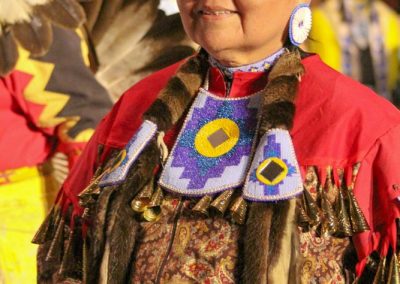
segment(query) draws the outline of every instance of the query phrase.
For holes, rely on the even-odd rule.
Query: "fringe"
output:
[[[82,238],[82,222],[79,216],[72,217],[72,209],[65,215],[60,209],[55,206],[35,236],[33,242],[39,244],[37,263],[38,265],[38,283],[60,283],[64,281],[69,281],[68,283],[75,281],[80,282],[82,278],[83,247]],[[73,225],[73,230],[70,224],[70,218],[74,218]]]
[[[370,230],[365,217],[361,210],[353,193],[354,184],[357,177],[359,166],[359,162],[350,168],[351,174],[346,174],[345,169],[328,167],[324,169],[318,169],[315,167],[309,167],[305,169],[306,177],[304,185],[305,189],[301,200],[300,211],[298,222],[303,231],[308,231],[314,228],[321,236],[348,237]],[[344,179],[348,176],[347,180]]]
[[[377,262],[371,255],[369,258],[366,266],[362,275],[355,280],[354,283],[359,283],[384,284],[388,283],[393,284],[400,284],[400,266],[397,253],[390,252],[387,256],[381,257]]]
[[[301,224],[304,230],[317,229],[323,234],[343,237],[369,229],[364,217],[352,193],[358,165],[354,165],[351,180],[344,179],[344,170],[329,168],[325,169],[307,167],[304,196],[299,201],[294,199],[272,203],[252,203],[249,207],[236,190],[226,191],[216,196],[203,196],[193,209],[202,214],[217,214],[230,216],[235,222],[246,225],[246,235],[244,247],[245,260],[242,283],[289,283],[289,276],[295,273],[298,260],[298,234],[296,220],[296,204],[300,201]],[[83,221],[94,219],[95,223],[90,226],[85,243],[84,254],[76,253],[74,244],[66,247],[60,243],[61,236],[66,244],[70,244],[82,232],[82,227],[76,227],[70,232],[65,215],[61,215],[64,230],[67,234],[57,234],[57,229],[53,229],[45,223],[38,234],[37,240],[48,239],[67,253],[60,262],[70,263],[71,251],[76,257],[75,261],[82,264],[85,255],[85,270],[82,276],[88,283],[95,283],[104,278],[108,283],[124,283],[130,273],[129,266],[134,249],[139,217],[148,220],[156,220],[163,197],[163,191],[155,185],[154,169],[160,165],[160,151],[154,138],[131,168],[126,182],[119,186],[100,189],[97,185],[99,178],[109,167],[99,170],[90,186],[80,194],[81,205],[85,207],[84,220],[74,219],[78,224]],[[262,103],[261,134],[271,128],[276,127],[290,130],[295,112],[294,101],[300,78],[304,72],[299,51],[287,52],[280,58],[271,71],[269,80]],[[158,98],[145,114],[143,119],[149,120],[157,124],[159,131],[169,131],[185,114],[204,79],[208,64],[203,50],[198,56],[188,59],[169,82]],[[74,277],[79,277],[73,272],[69,272]],[[50,218],[49,224],[55,220]],[[48,235],[47,231],[55,232]],[[247,206],[249,212],[246,218]],[[62,273],[67,272],[61,268]],[[335,197],[334,192],[339,194]]]

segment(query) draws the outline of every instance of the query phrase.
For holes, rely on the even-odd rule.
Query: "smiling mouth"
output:
[[[238,12],[230,10],[216,9],[201,9],[197,11],[198,14],[208,16],[222,16],[234,14],[238,14],[236,13]]]

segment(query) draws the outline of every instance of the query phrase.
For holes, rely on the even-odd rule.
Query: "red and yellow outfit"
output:
[[[387,254],[388,246],[396,247],[396,218],[400,217],[398,200],[400,176],[398,172],[399,166],[400,113],[389,103],[376,95],[369,89],[338,73],[324,64],[317,55],[313,55],[301,60],[306,71],[301,81],[295,102],[296,113],[291,134],[302,173],[305,188],[314,195],[321,184],[334,201],[337,197],[338,176],[344,172],[343,182],[352,185],[356,198],[371,229],[351,238],[358,255],[356,271],[360,275],[370,254],[376,250],[383,256]],[[131,274],[120,276],[133,283],[158,281],[162,283],[234,283],[239,281],[241,264],[244,258],[240,257],[243,227],[232,223],[221,217],[197,218],[188,211],[192,207],[190,198],[186,200],[169,194],[162,203],[164,213],[156,223],[139,222],[139,237],[132,252],[124,250],[123,246],[108,248],[114,257],[131,254]],[[75,220],[83,213],[77,196],[90,182],[96,169],[106,161],[115,150],[122,149],[140,126],[143,115],[180,65],[176,64],[146,78],[127,91],[102,122],[63,187],[57,205],[69,220]],[[302,283],[324,283],[334,279],[338,283],[344,283],[345,277],[343,262],[345,251],[351,244],[350,238],[338,238],[330,236],[319,237],[312,231],[300,233],[301,244],[300,251],[304,258],[299,264]],[[264,73],[238,73],[234,74],[229,97],[243,97],[263,89],[269,77]],[[218,69],[211,68],[209,74],[209,91],[222,98],[227,94],[224,78]],[[46,263],[41,255],[43,266],[42,280],[47,278],[46,273],[56,273],[58,265]],[[165,141],[170,149],[180,128],[180,124],[166,134]],[[100,272],[89,271],[95,274]]]
[[[36,247],[30,243],[37,228],[45,216],[57,190],[58,186],[52,175],[52,168],[45,163],[56,152],[61,152],[68,157],[67,169],[73,165],[89,139],[102,115],[112,106],[105,90],[97,83],[87,65],[88,50],[85,41],[76,32],[53,26],[54,38],[50,49],[44,56],[33,58],[25,49],[19,48],[19,58],[16,68],[9,74],[0,78],[0,202],[1,219],[0,230],[0,283],[34,283],[36,278]]]

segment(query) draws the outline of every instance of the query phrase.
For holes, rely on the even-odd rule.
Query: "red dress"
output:
[[[352,237],[358,256],[357,273],[361,273],[369,254],[376,250],[382,255],[386,255],[389,246],[396,247],[396,227],[395,220],[399,215],[400,175],[398,175],[400,150],[398,143],[400,136],[400,112],[387,101],[379,97],[368,88],[337,72],[325,65],[318,56],[314,55],[301,60],[306,71],[302,78],[295,103],[296,111],[291,135],[302,172],[305,185],[312,195],[317,190],[307,183],[309,176],[314,176],[322,186],[330,181],[333,188],[343,182],[353,189],[354,194],[371,230]],[[98,165],[102,164],[113,149],[123,148],[141,124],[143,114],[156,98],[158,93],[181,64],[177,63],[148,77],[128,90],[101,123],[77,165],[65,183],[59,195],[58,203],[65,210],[72,204],[75,216],[82,214],[77,196],[89,183]],[[268,78],[262,73],[235,73],[229,97],[240,97],[248,95],[263,88]],[[337,274],[329,272],[329,258],[324,266],[315,262],[321,261],[322,251],[309,252],[307,240],[312,243],[317,237],[310,235],[303,239],[302,245],[304,257],[314,258],[312,273],[320,276],[309,276],[321,281]],[[225,96],[225,86],[223,77],[218,70],[212,68],[209,77],[210,82],[209,89],[213,94]],[[174,129],[167,134],[165,141],[168,146],[172,146],[180,125],[176,125]],[[100,144],[103,150],[100,159],[97,154]],[[343,179],[338,178],[343,174]]]

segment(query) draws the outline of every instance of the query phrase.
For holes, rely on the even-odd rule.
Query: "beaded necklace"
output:
[[[228,96],[230,92],[233,81],[233,74],[236,72],[266,72],[271,69],[271,68],[279,57],[285,52],[285,48],[281,48],[276,52],[269,56],[257,62],[241,66],[235,67],[229,67],[224,65],[219,62],[214,58],[210,56],[208,57],[208,61],[211,66],[219,69],[222,73],[224,75],[226,87],[226,95]]]
[[[220,63],[214,58],[210,56],[209,57],[209,61],[210,65],[217,68],[221,70],[221,71],[227,79],[232,79],[234,73],[237,72],[264,72],[270,69],[278,58],[284,53],[285,49],[281,48],[276,52],[266,58],[263,59],[254,63],[236,67],[229,67],[224,65]]]

